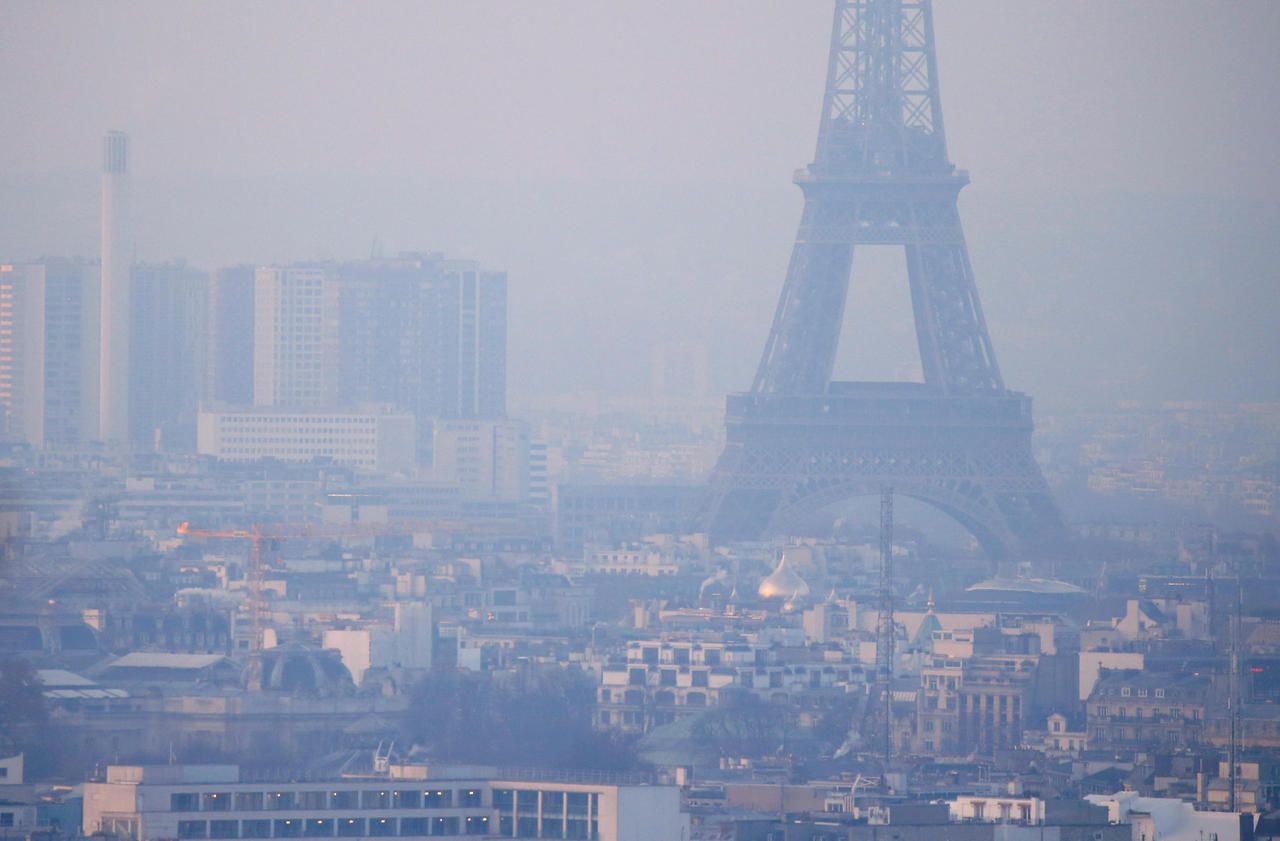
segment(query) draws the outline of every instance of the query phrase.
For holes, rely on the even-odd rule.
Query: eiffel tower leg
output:
[[[805,235],[820,207],[813,201],[806,205],[798,239],[794,248],[768,340],[757,373],[752,391],[782,393],[813,393],[823,391],[832,374],[844,313],[853,256],[852,242],[809,242]]]

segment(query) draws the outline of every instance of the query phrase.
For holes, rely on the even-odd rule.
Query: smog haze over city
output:
[[[439,837],[751,841],[863,839],[1280,839],[1280,160],[1280,5],[1270,0],[726,0],[485,4],[445,0],[0,3],[0,301],[0,841]]]

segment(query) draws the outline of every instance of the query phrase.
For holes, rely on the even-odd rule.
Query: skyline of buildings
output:
[[[754,387],[710,404],[711,348],[698,328],[631,336],[600,331],[594,346],[623,345],[643,372],[617,399],[584,393],[508,414],[508,280],[505,272],[433,251],[321,259],[202,266],[137,260],[131,245],[129,138],[105,135],[98,261],[45,258],[0,268],[0,841],[176,841],[293,838],[614,841],[926,841],[1262,841],[1280,836],[1280,405],[1124,407],[1113,414],[1060,415],[1036,436],[1028,396],[1005,390],[977,294],[955,198],[969,180],[946,156],[930,0],[837,0],[816,162],[795,174],[808,202]],[[903,248],[924,382],[845,382],[833,377],[854,249],[888,244]],[[528,290],[578,317],[581,301],[541,287]],[[521,329],[557,329],[521,312]]]

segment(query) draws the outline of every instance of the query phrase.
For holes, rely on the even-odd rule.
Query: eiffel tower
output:
[[[982,312],[958,212],[958,193],[970,180],[948,160],[938,86],[931,0],[837,0],[815,162],[794,176],[806,199],[784,286],[751,391],[727,397],[727,444],[712,476],[702,524],[714,540],[753,539],[784,532],[801,517],[851,497],[876,495],[883,485],[937,507],[967,528],[993,560],[1038,560],[1058,554],[1065,537],[1061,519],[1030,448],[1033,424],[1029,397],[1005,389]],[[831,381],[856,248],[860,244],[904,247],[923,383]]]

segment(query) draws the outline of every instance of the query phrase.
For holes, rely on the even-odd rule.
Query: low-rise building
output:
[[[386,473],[412,470],[416,459],[415,421],[412,415],[387,409],[337,410],[318,410],[257,409],[248,411],[206,411],[199,414],[197,428],[198,453],[229,461],[249,461],[270,458],[286,461],[326,460],[362,470]]]
[[[363,838],[573,838],[606,841],[682,841],[690,836],[689,822],[677,787],[651,784],[647,778],[557,774],[554,781],[537,779],[536,775],[505,777],[492,768],[386,764],[366,774],[328,779],[253,781],[232,765],[109,766],[104,780],[84,784],[84,834],[105,833],[137,841],[172,839]]]
[[[1087,702],[1087,729],[1090,747],[1094,749],[1182,748],[1201,744],[1210,694],[1210,681],[1208,677],[1194,674],[1126,671],[1103,672]]]

